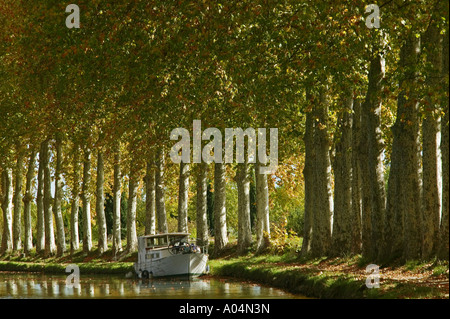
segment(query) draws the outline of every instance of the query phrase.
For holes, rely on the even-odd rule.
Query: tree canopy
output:
[[[305,253],[332,255],[363,252],[372,258],[416,257],[437,254],[448,258],[448,246],[440,247],[440,238],[448,238],[448,171],[444,168],[448,159],[448,1],[405,1],[387,0],[379,4],[380,27],[368,28],[369,13],[365,11],[370,1],[343,1],[321,2],[283,0],[229,1],[128,1],[79,0],[80,28],[68,28],[65,24],[67,3],[53,0],[33,2],[6,0],[0,4],[0,169],[2,173],[3,241],[8,240],[10,169],[31,164],[42,143],[50,142],[52,173],[64,175],[64,190],[77,189],[82,173],[78,164],[98,161],[80,155],[89,152],[105,154],[105,164],[89,169],[97,176],[98,170],[105,170],[105,192],[112,192],[114,153],[121,153],[122,174],[128,180],[135,180],[140,190],[146,164],[152,169],[160,147],[167,153],[173,144],[169,133],[176,128],[185,128],[192,132],[193,120],[201,120],[204,127],[229,128],[278,128],[278,169],[268,180],[271,221],[280,226],[286,216],[302,238]],[[164,176],[168,206],[175,205],[178,173],[167,155]],[[390,240],[391,236],[398,238],[400,253],[393,251],[387,256],[371,247]],[[414,213],[406,208],[413,193],[422,196]],[[233,164],[226,167],[228,179],[234,183],[234,174],[241,166]],[[411,239],[416,242],[418,251],[409,253]],[[397,231],[388,227],[391,222],[402,225]],[[58,165],[57,151],[60,141],[62,158]],[[23,182],[26,170],[22,170],[17,183]],[[86,186],[94,195],[95,183]],[[350,237],[340,237],[340,232],[353,233]],[[68,202],[71,195],[66,191],[63,197]],[[437,198],[426,197],[436,191]],[[441,234],[426,237],[427,232]]]

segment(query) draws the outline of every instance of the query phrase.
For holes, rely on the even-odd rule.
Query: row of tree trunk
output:
[[[386,184],[384,160],[387,155],[382,134],[382,100],[385,62],[382,53],[376,53],[370,64],[367,93],[363,102],[353,96],[353,92],[344,92],[333,145],[334,197],[331,191],[331,179],[330,144],[327,127],[328,101],[326,86],[314,94],[308,92],[307,97],[313,108],[307,113],[304,139],[306,156],[304,169],[305,185],[305,220],[302,253],[317,256],[343,256],[362,252],[364,256],[372,260],[415,259],[437,256],[448,259],[449,250],[448,189],[448,101],[442,91],[448,81],[448,36],[444,39],[433,22],[421,39],[413,35],[405,41],[400,54],[400,68],[405,71],[399,84],[400,92],[398,96],[396,121],[392,128],[393,142],[390,157],[389,176]],[[418,70],[421,50],[425,50],[427,62],[430,66],[426,73],[425,89],[427,93],[425,98],[421,95]]]
[[[49,145],[52,139],[48,138],[40,145],[36,197],[37,213],[36,250],[45,256],[62,255],[66,252],[66,241],[61,208],[63,185],[62,171],[63,159],[61,134],[54,137],[55,185],[54,198],[51,193],[50,159],[51,155]],[[29,254],[32,246],[31,211],[32,192],[31,187],[35,174],[35,159],[38,152],[31,151],[27,173],[25,195],[22,199],[22,170],[24,155],[18,156],[13,178],[13,170],[6,168],[2,170],[1,185],[3,192],[2,204],[4,224],[1,251],[6,252],[22,250],[21,241],[24,236],[24,253]],[[82,223],[82,251],[87,254],[92,250],[91,207],[91,151],[88,147],[81,150],[82,160],[80,160],[80,147],[75,144],[72,150],[71,194],[70,225],[70,253],[78,250],[80,246],[79,224]],[[154,157],[148,161],[145,176],[146,209],[145,226],[146,234],[164,233],[168,231],[165,203],[165,190],[164,181],[165,159],[164,148],[159,148]],[[214,163],[214,222],[215,254],[219,254],[226,246],[228,242],[226,215],[226,164]],[[239,200],[239,248],[241,252],[246,251],[252,243],[250,223],[250,200],[249,187],[250,181],[249,166],[247,162],[238,165],[236,176]],[[209,245],[209,231],[207,213],[207,178],[209,165],[204,162],[195,166],[197,194],[196,203],[196,222],[197,244],[204,246]],[[108,249],[106,222],[104,207],[104,161],[103,148],[98,148],[97,153],[95,207],[96,222],[98,234],[98,254],[102,254]],[[121,187],[122,181],[120,143],[114,146],[113,213],[112,250],[115,257],[122,251],[120,215]],[[136,163],[130,163],[129,179],[126,242],[126,252],[137,251],[136,210],[140,169]],[[263,233],[270,234],[267,175],[256,174],[257,195],[260,203],[258,210],[257,246],[260,250],[266,247],[267,241],[263,240]],[[181,162],[179,174],[178,217],[178,232],[188,232],[188,200],[191,165]],[[24,204],[24,213],[25,235],[21,234],[22,224],[21,218],[22,200]],[[78,220],[79,204],[80,200],[82,208],[82,221]],[[56,225],[56,237],[54,221]]]

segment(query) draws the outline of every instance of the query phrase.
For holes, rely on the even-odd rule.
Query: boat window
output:
[[[188,241],[187,236],[178,235],[176,236],[171,236],[169,237],[169,241],[170,245],[180,245],[178,244],[188,243]]]
[[[148,260],[153,259],[160,258],[160,253],[158,252],[154,252],[152,253],[147,253],[146,255],[146,259]]]
[[[167,238],[165,235],[164,237],[160,237],[159,240],[159,245],[166,245],[167,243]]]
[[[148,238],[146,240],[146,247],[160,246],[164,246],[167,245],[167,236],[162,237]]]

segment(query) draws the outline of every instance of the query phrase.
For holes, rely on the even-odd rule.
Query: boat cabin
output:
[[[189,243],[189,233],[183,233],[165,233],[153,235],[146,235],[138,238],[138,259],[140,262],[154,260],[178,254],[195,253],[201,253],[201,248]]]
[[[147,279],[149,275],[154,276],[186,275],[198,275],[204,273],[206,269],[206,265],[208,258],[207,251],[207,247],[201,248],[189,242],[189,233],[177,232],[179,233],[165,233],[153,235],[147,235],[138,237],[138,259],[135,265],[136,273]]]
[[[145,239],[145,247],[150,249],[165,248],[172,246],[176,244],[184,243],[188,243],[189,237],[189,233],[164,233],[166,234],[147,235],[142,237]]]

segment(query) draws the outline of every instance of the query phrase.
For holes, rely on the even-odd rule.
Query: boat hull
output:
[[[192,253],[188,254],[178,254],[159,259],[135,263],[135,268],[137,275],[144,274],[144,271],[147,271],[150,277],[180,276],[197,276],[206,273],[208,257],[208,255],[201,253]]]

